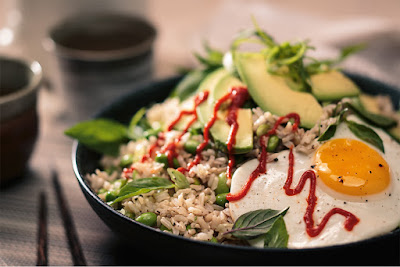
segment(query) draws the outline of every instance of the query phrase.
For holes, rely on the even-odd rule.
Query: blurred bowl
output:
[[[21,59],[4,56],[0,56],[0,151],[1,173],[0,180],[2,185],[8,182],[12,179],[22,175],[24,171],[34,147],[37,138],[38,132],[37,97],[37,93],[42,81],[42,70],[40,64],[35,61],[26,61]]]
[[[140,250],[139,254],[150,259],[147,264],[156,265],[160,264],[185,265],[281,265],[394,265],[399,264],[399,248],[400,228],[384,235],[349,244],[307,249],[264,249],[242,246],[226,245],[194,240],[163,232],[139,223],[123,215],[102,201],[90,187],[85,180],[85,174],[94,172],[99,166],[100,155],[88,149],[81,144],[75,141],[73,146],[72,155],[73,168],[83,193],[92,208],[103,221],[116,233],[121,237],[127,239],[127,246],[133,246],[126,249],[125,259],[118,259],[125,264],[132,264],[129,251]],[[152,103],[163,101],[178,82],[180,78],[173,78],[167,80],[151,83],[136,90],[114,102],[99,113],[96,117],[112,118],[123,123],[128,124],[132,116],[139,108],[147,106]],[[349,75],[364,91],[373,94],[389,94],[396,108],[399,108],[400,91],[383,83],[357,75]],[[123,258],[125,253],[118,253]]]
[[[133,16],[121,14],[81,14],[68,18],[62,21],[49,30],[49,39],[46,39],[44,44],[47,49],[54,52],[61,57],[83,61],[106,61],[124,59],[138,56],[151,50],[156,34],[155,28],[148,22],[141,18]]]
[[[75,113],[80,120],[91,115],[101,105],[109,102],[109,100],[125,93],[136,84],[151,79],[153,71],[152,63],[153,55],[153,46],[156,36],[156,30],[149,22],[142,18],[130,15],[111,13],[86,14],[82,13],[65,19],[52,27],[48,32],[48,36],[43,42],[44,48],[56,55],[60,68],[60,76],[62,83],[62,96],[68,107],[74,106],[70,109],[66,109],[67,112]]]

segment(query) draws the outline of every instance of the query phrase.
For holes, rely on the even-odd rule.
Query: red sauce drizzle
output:
[[[201,153],[207,145],[210,139],[210,130],[218,118],[217,114],[222,104],[229,100],[231,101],[228,108],[228,112],[227,116],[226,121],[231,128],[229,134],[227,142],[227,146],[229,158],[227,173],[227,177],[230,178],[232,177],[232,170],[235,164],[234,154],[234,146],[236,143],[236,136],[239,126],[237,120],[237,115],[238,109],[242,106],[249,96],[247,88],[243,87],[231,87],[228,92],[215,103],[212,116],[206,124],[204,128],[203,134],[204,138],[203,142],[196,148],[196,155],[194,160],[189,164],[188,163],[187,169],[182,169],[179,171],[188,171],[196,165],[199,164],[202,158]]]
[[[259,163],[257,167],[251,174],[249,178],[239,192],[234,194],[230,193],[225,197],[230,202],[239,200],[243,198],[247,193],[250,189],[251,185],[257,177],[258,177],[262,174],[265,174],[267,170],[266,166],[267,164],[267,149],[266,151],[268,137],[275,134],[277,129],[280,124],[289,119],[294,119],[294,123],[292,129],[294,131],[296,131],[300,122],[300,118],[298,114],[294,113],[290,113],[285,116],[280,117],[275,123],[272,129],[270,130],[264,135],[260,137],[260,141],[261,153],[259,159]]]
[[[134,167],[130,167],[128,168],[124,168],[122,174],[122,176],[126,179],[128,179],[131,174],[132,174],[135,169]]]
[[[314,237],[320,234],[331,217],[335,214],[339,214],[345,217],[344,228],[350,232],[359,221],[359,220],[356,216],[349,212],[340,208],[333,208],[326,214],[318,225],[314,225],[313,215],[317,202],[317,198],[315,193],[316,189],[316,176],[314,171],[308,170],[303,173],[297,186],[293,189],[290,188],[293,180],[294,162],[293,147],[291,147],[289,154],[289,166],[287,179],[283,188],[288,196],[292,196],[300,193],[303,189],[307,180],[310,179],[310,191],[307,200],[308,205],[304,217],[303,216],[306,226],[306,232],[310,237]],[[239,200],[245,196],[249,190],[254,180],[262,174],[266,173],[267,158],[266,143],[268,137],[275,134],[278,126],[286,120],[292,118],[294,118],[293,131],[296,131],[300,122],[300,118],[298,114],[294,113],[290,113],[285,116],[279,118],[272,129],[263,136],[260,139],[261,152],[258,166],[251,174],[249,178],[239,192],[235,194],[229,193],[226,197],[228,201],[235,201]]]
[[[197,119],[197,115],[196,110],[198,106],[202,103],[207,100],[209,94],[208,90],[200,93],[195,97],[194,102],[194,106],[192,110],[182,110],[179,114],[177,118],[168,125],[167,131],[171,131],[176,124],[181,120],[183,116],[188,115],[192,115],[193,117],[187,124],[181,134],[173,141],[164,146],[160,151],[155,153],[165,153],[168,159],[169,166],[173,166],[173,160],[177,155],[176,146],[180,141],[183,136]],[[160,146],[159,141],[164,140],[164,136],[161,132],[158,137],[157,142],[149,147],[148,153],[142,157],[142,162],[144,162],[152,157],[156,149]]]
[[[291,146],[289,154],[289,163],[288,174],[287,179],[283,188],[288,196],[292,196],[300,193],[303,189],[308,178],[310,181],[310,188],[309,195],[307,199],[308,206],[307,206],[305,214],[303,218],[305,222],[306,226],[306,232],[310,237],[314,237],[320,234],[323,229],[330,218],[332,216],[335,214],[339,214],[345,217],[344,226],[346,230],[351,231],[355,225],[360,221],[356,216],[351,213],[340,208],[334,208],[329,211],[323,218],[319,225],[314,226],[314,222],[313,217],[314,210],[317,203],[317,198],[315,193],[316,189],[316,176],[314,170],[308,170],[304,172],[299,181],[298,185],[293,189],[290,188],[293,179],[294,161],[293,149]]]

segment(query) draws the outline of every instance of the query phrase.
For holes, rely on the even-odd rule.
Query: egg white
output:
[[[387,189],[376,196],[365,196],[354,199],[329,191],[318,178],[316,191],[317,201],[313,217],[316,224],[333,208],[337,207],[352,213],[361,220],[350,232],[343,227],[344,217],[338,214],[332,216],[321,233],[315,237],[308,236],[303,218],[307,205],[307,198],[309,194],[310,180],[307,181],[301,193],[293,196],[287,196],[283,188],[287,178],[289,150],[282,151],[278,155],[278,162],[267,163],[267,173],[258,177],[253,183],[247,195],[239,201],[230,202],[229,207],[234,220],[244,213],[259,209],[271,209],[280,210],[290,207],[284,218],[289,237],[288,248],[302,248],[317,247],[354,242],[387,233],[398,227],[400,222],[400,167],[398,163],[400,156],[400,145],[382,130],[377,128],[373,128],[383,141],[385,150],[384,154],[369,144],[365,143],[379,152],[390,166],[391,184]],[[258,164],[258,160],[254,159],[242,165],[233,175],[231,186],[231,193],[238,192],[242,187]],[[313,163],[313,155],[306,155],[293,151],[295,161],[293,181],[291,188],[296,186],[301,176],[305,171],[310,170]],[[334,138],[350,138],[364,142],[358,138],[347,128],[346,124],[342,123],[338,127]],[[262,240],[257,240],[250,243],[255,246],[263,246]],[[349,120],[362,123],[356,116],[349,116]]]

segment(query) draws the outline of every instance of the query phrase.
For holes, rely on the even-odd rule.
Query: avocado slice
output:
[[[204,126],[206,124],[212,115],[212,106],[210,109],[210,99],[217,84],[222,78],[230,75],[228,71],[227,70],[223,68],[219,68],[208,75],[206,77],[200,84],[197,93],[204,92],[202,91],[208,90],[209,92],[209,96],[207,100],[197,107],[197,111],[198,119]]]
[[[217,100],[227,93],[232,86],[245,86],[240,80],[233,76],[225,69],[219,69],[209,74],[199,87],[199,92],[206,90],[210,91],[208,99],[197,108],[198,121],[204,126],[210,119],[213,113],[214,106]],[[236,138],[236,143],[234,147],[234,153],[237,154],[248,153],[253,147],[252,115],[252,114],[250,109],[239,109],[237,118],[239,126]],[[211,135],[218,149],[226,152],[227,148],[226,144],[229,134],[231,128],[226,121],[227,111],[218,111],[218,118],[210,130]]]
[[[235,60],[237,69],[242,80],[248,87],[249,92],[253,99],[264,111],[268,111],[279,116],[283,116],[289,113],[295,112],[300,115],[301,127],[312,128],[318,121],[322,114],[322,108],[315,98],[311,94],[304,92],[294,91],[288,86],[283,77],[270,74],[267,70],[267,64],[265,58],[261,53],[247,52],[237,52],[235,55]]]
[[[359,96],[360,90],[356,84],[350,79],[340,72],[335,70],[329,70],[331,71],[316,74],[310,76],[312,88],[311,86],[312,93],[318,100],[323,101],[339,100],[345,97],[350,97]]]
[[[239,127],[236,136],[236,142],[234,148],[234,154],[243,154],[248,152],[253,149],[253,142],[252,119],[252,114],[250,109],[238,109],[237,119]],[[210,130],[212,136],[217,148],[227,153],[227,147],[226,145],[231,127],[227,124],[224,116],[224,119],[218,119]]]
[[[378,104],[375,97],[374,96],[363,93],[359,94],[359,99],[361,104],[364,109],[374,114],[383,115],[380,111],[378,107]],[[386,129],[385,129],[389,135],[393,137],[396,141],[400,143],[400,124],[398,124],[390,128]],[[400,109],[396,112],[400,115]]]

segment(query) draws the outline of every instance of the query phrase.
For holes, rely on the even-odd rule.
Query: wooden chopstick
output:
[[[57,200],[63,222],[66,235],[68,239],[69,246],[74,266],[75,265],[86,265],[86,261],[80,244],[76,230],[74,225],[73,220],[68,207],[67,202],[62,191],[62,188],[58,178],[58,173],[53,169],[52,174],[53,185],[55,189],[56,195]]]
[[[39,196],[39,214],[38,233],[37,262],[36,266],[44,266],[48,265],[47,248],[47,207],[46,196],[44,192],[41,192]]]

